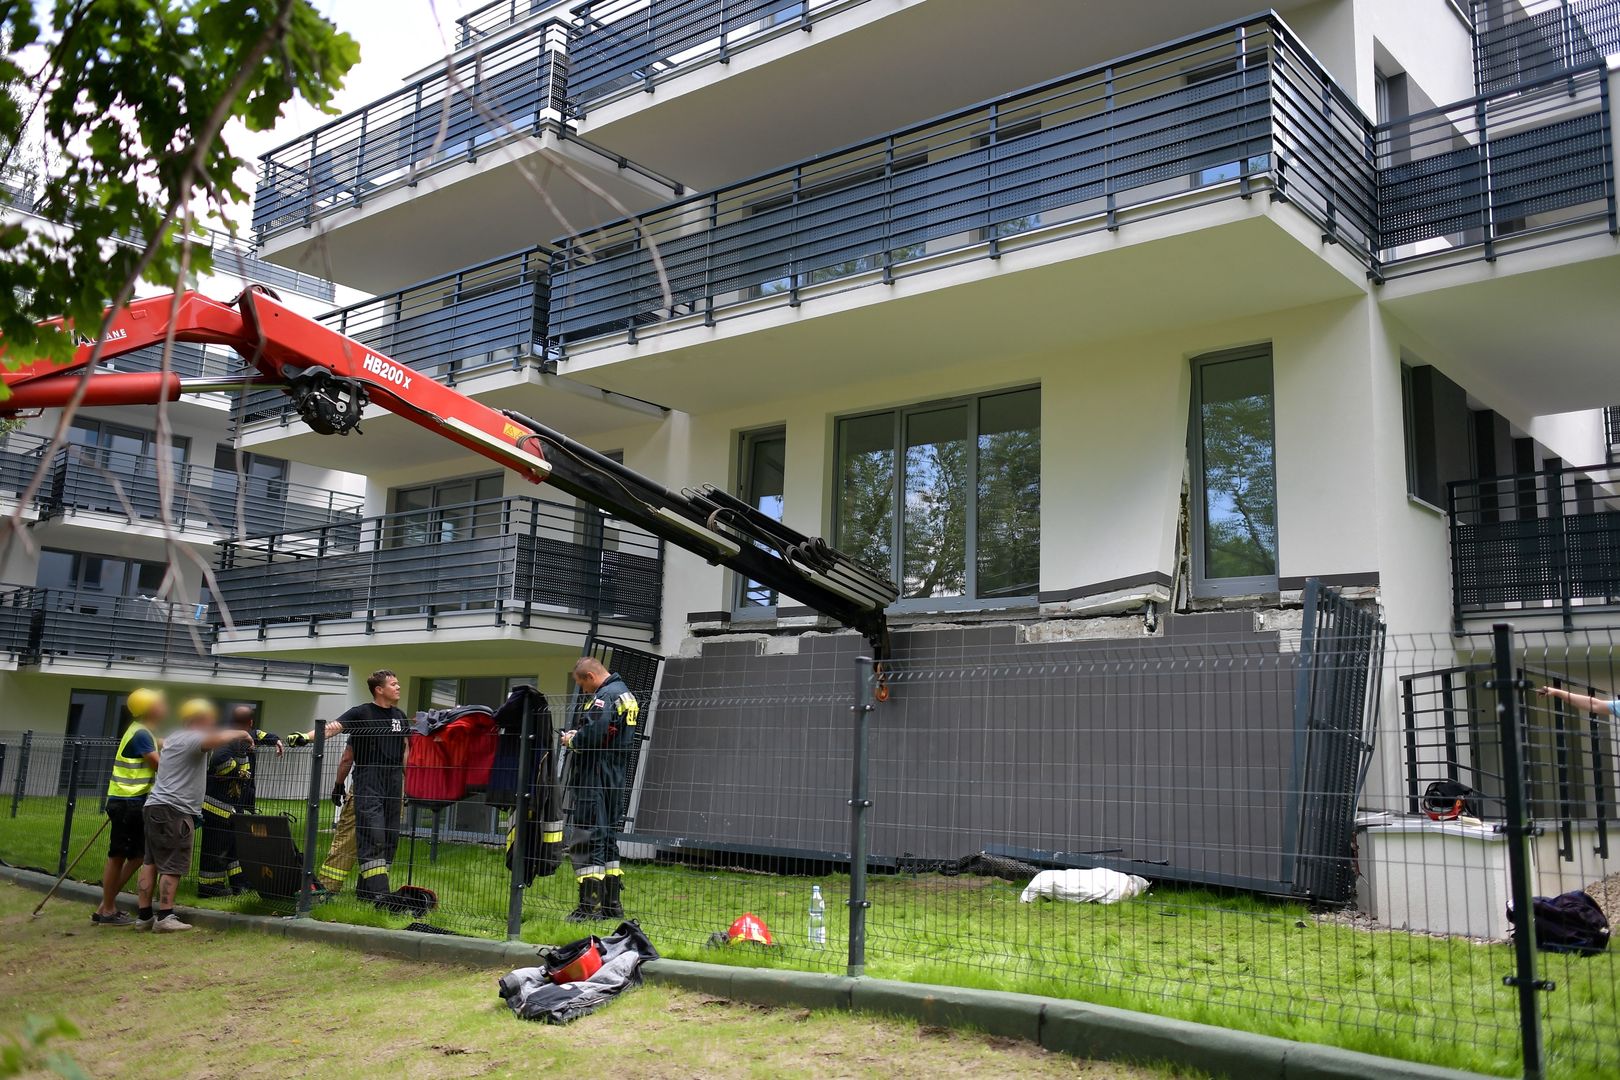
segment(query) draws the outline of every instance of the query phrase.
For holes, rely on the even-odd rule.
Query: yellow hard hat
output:
[[[183,724],[199,718],[208,717],[217,717],[217,709],[210,700],[198,697],[186,700],[179,708],[179,719]]]
[[[143,687],[133,691],[127,696],[126,707],[133,718],[140,719],[145,717],[156,707],[163,703],[165,699],[163,691]]]

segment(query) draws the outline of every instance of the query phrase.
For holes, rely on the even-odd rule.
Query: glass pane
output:
[[[457,700],[460,690],[460,681],[453,678],[447,679],[422,679],[420,685],[419,708],[424,710],[449,708],[461,703]]]
[[[1269,356],[1255,356],[1202,365],[1199,370],[1203,525],[1203,576],[1208,579],[1276,576],[1276,514],[1271,363]]]
[[[887,413],[839,421],[839,482],[836,521],[838,538],[835,544],[841,551],[881,572],[892,573],[893,562],[895,467],[894,415]]]
[[[36,582],[39,587],[51,589],[70,590],[76,587],[75,578],[75,557],[72,553],[57,550],[41,549],[36,576]]]
[[[744,468],[745,489],[741,497],[761,513],[777,521],[782,520],[785,488],[785,434],[753,436],[747,441]],[[758,583],[750,581],[745,583],[740,600],[740,607],[774,607],[778,601],[777,592]]]
[[[969,450],[968,428],[969,406],[959,405],[907,415],[904,469],[904,499],[902,589],[905,598],[932,598],[961,596],[965,591],[966,520],[970,494],[968,488]]]
[[[395,512],[398,516],[388,529],[387,546],[415,546],[427,543],[431,540],[433,493],[432,487],[397,490],[395,494]]]
[[[1040,391],[1032,389],[984,398],[980,403],[977,476],[976,584],[979,597],[1022,597],[1038,595],[1040,564]]]

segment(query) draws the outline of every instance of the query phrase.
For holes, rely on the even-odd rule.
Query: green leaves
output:
[[[69,336],[37,329],[35,323],[61,314],[85,329],[98,326],[104,306],[124,292],[134,274],[156,288],[181,288],[183,210],[233,220],[252,194],[236,175],[249,164],[233,153],[220,133],[230,119],[240,119],[249,130],[268,130],[295,97],[329,111],[331,98],[358,57],[358,45],[320,16],[307,0],[55,0],[43,35],[32,0],[0,0],[0,83],[11,83],[11,94],[0,93],[0,154],[25,139],[24,119],[34,106],[43,122],[43,182],[27,229],[0,224],[0,293],[17,301],[0,307],[0,329],[8,365],[44,356],[65,360],[73,348]],[[200,245],[189,256],[195,274],[209,270],[209,252]],[[21,58],[18,51],[35,41],[40,46]]]
[[[21,1035],[7,1037],[0,1045],[0,1077],[10,1077],[45,1069],[66,1080],[89,1080],[89,1076],[70,1055],[63,1051],[47,1049],[47,1043],[53,1038],[76,1039],[80,1033],[76,1026],[64,1016],[44,1017],[30,1014],[25,1019]]]

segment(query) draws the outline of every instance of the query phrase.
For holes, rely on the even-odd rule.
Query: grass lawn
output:
[[[65,1015],[79,1027],[81,1038],[59,1044],[92,1076],[282,1077],[304,1075],[419,1077],[530,1077],[538,1075],[669,1077],[975,1077],[987,1075],[1143,1080],[1169,1074],[1125,1066],[1079,1062],[1023,1042],[863,1016],[750,1006],[689,992],[648,985],[565,1028],[520,1021],[497,999],[494,972],[410,963],[252,934],[205,931],[162,937],[125,930],[92,930],[83,904],[58,899],[38,921],[28,917],[40,894],[0,883],[0,1037],[18,1033],[28,1015]]]
[[[1044,993],[1483,1072],[1511,1075],[1518,1073],[1516,997],[1501,981],[1513,969],[1511,947],[1354,928],[1314,916],[1303,905],[1201,890],[1158,888],[1144,898],[1114,906],[1019,903],[1017,886],[995,880],[903,874],[871,878],[867,972],[872,976]],[[842,971],[847,877],[819,877],[829,910],[827,948],[810,949],[803,929],[811,879],[689,867],[636,865],[627,871],[626,905],[665,956],[719,962]],[[1620,1070],[1620,955],[1583,959],[1542,955],[1542,974],[1559,988],[1546,996],[1546,1039],[1554,1078],[1613,1077]],[[428,921],[453,932],[504,937],[508,881],[501,851],[476,845],[443,843],[435,863],[418,840],[413,880],[437,890],[441,906]],[[60,832],[59,803],[26,800],[19,820],[0,819],[0,858],[54,868]],[[529,890],[524,907],[523,939],[558,943],[581,935],[561,918],[574,904],[574,885],[566,870]],[[777,949],[747,952],[706,947],[707,937],[746,910],[762,916],[778,936]],[[316,918],[397,927],[406,923],[344,896],[317,909]],[[277,910],[251,894],[203,905],[260,914]],[[75,829],[75,847],[99,825],[94,800],[84,800]],[[89,854],[75,877],[94,877],[102,851]],[[395,884],[404,882],[408,840],[395,863]],[[194,902],[193,882],[182,884],[182,903]]]

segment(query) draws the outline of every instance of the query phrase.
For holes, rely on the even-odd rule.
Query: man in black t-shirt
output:
[[[357,896],[385,905],[391,895],[388,875],[399,838],[405,755],[409,730],[406,714],[397,706],[401,698],[401,682],[393,671],[384,669],[371,673],[366,682],[373,701],[353,707],[326,726],[327,737],[346,732],[353,755],[353,808],[359,871]]]

